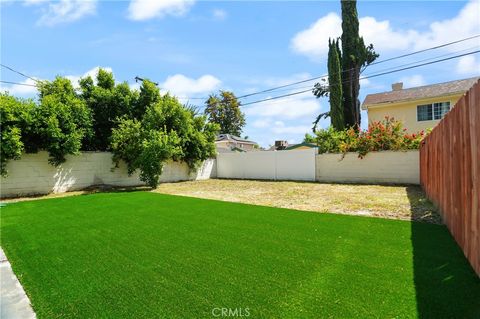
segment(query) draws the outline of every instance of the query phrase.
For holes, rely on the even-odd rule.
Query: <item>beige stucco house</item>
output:
[[[229,151],[252,151],[258,149],[258,143],[245,139],[229,134],[219,134],[215,142],[217,149],[217,151],[221,152],[226,150]]]
[[[436,84],[417,87],[407,89],[403,89],[403,83],[396,83],[392,85],[392,91],[385,92],[367,95],[362,105],[362,109],[368,111],[368,122],[381,121],[387,116],[393,117],[398,120],[402,121],[408,132],[412,133],[434,127],[465,93],[470,88],[480,79],[480,77],[465,79]]]

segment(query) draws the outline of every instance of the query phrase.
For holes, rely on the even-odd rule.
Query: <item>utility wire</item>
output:
[[[419,63],[436,59],[454,54],[478,48],[478,46],[474,46],[476,47],[472,47],[454,52],[449,53],[430,58],[420,60],[405,64],[400,65],[393,67],[376,71],[379,72],[385,72],[399,67],[403,67]],[[0,83],[2,83],[18,85],[34,87],[37,87],[37,85],[24,83],[15,82],[0,80]],[[206,100],[206,97],[194,97],[176,96],[176,98],[186,100]],[[308,86],[304,86],[282,90],[277,90],[277,92],[285,91],[289,91],[293,89],[300,90],[309,88],[312,89],[314,88],[310,85]],[[346,81],[341,82],[346,84]],[[368,76],[370,75],[365,75]]]
[[[369,66],[377,65],[385,62],[406,57],[436,49],[448,46],[480,37],[480,34],[458,40],[446,43],[436,46],[416,51],[398,56],[397,56],[376,62],[374,62],[368,65]],[[268,92],[298,84],[304,83],[328,77],[328,73],[323,75],[291,83],[275,87],[260,91],[252,93],[247,94],[237,97],[239,99]],[[343,72],[353,70],[352,69],[348,70],[344,70]]]
[[[466,41],[476,38],[480,37],[480,33],[479,35],[476,35],[462,39],[443,44],[429,48],[424,49],[420,50],[410,53],[405,54],[395,57],[386,59],[375,63],[375,62],[369,65],[373,65],[382,63],[390,61],[396,59],[407,57],[412,55],[421,53],[436,49],[437,49],[455,44]]]
[[[16,85],[29,86],[33,87],[37,87],[37,85],[30,84],[24,83],[20,83],[16,82],[6,81],[0,80],[0,83],[12,84]]]
[[[436,56],[403,64],[398,65],[391,67],[375,71],[377,73],[396,69],[397,68],[404,67],[412,65],[419,63],[433,60],[461,53],[480,48],[480,46],[474,46],[468,48]],[[310,88],[315,88],[311,85],[307,85],[309,86],[303,86],[292,88],[287,88],[276,90],[275,93],[296,90],[300,90]],[[348,81],[342,81],[342,83],[346,83]],[[364,76],[368,76],[370,74],[368,74]]]
[[[394,70],[382,72],[374,74],[368,76],[360,77],[359,80],[377,77],[393,73],[395,73],[415,68],[442,62],[453,59],[458,58],[469,55],[479,53],[480,49],[475,51],[473,51],[466,53],[457,55],[450,57],[437,60],[423,63]],[[269,98],[242,104],[242,106],[245,106],[273,100],[285,97],[301,94],[312,91],[313,89],[301,91],[295,92],[288,94],[282,95]]]
[[[480,34],[450,42],[439,45],[390,58],[376,62],[372,63],[367,66],[371,66],[398,59],[429,51],[448,46],[480,37]],[[251,96],[269,92],[283,88],[312,81],[315,80],[328,77],[328,73],[323,75],[319,76],[283,85],[252,93],[236,97],[239,99]],[[34,81],[38,82],[40,81],[32,77],[1,63],[0,66]],[[20,85],[27,86],[37,86],[32,84],[9,82],[11,81],[0,81],[0,82],[4,83]],[[189,98],[183,97],[177,97],[180,99],[207,99],[202,97]],[[260,101],[256,101],[252,102],[246,103],[242,105],[247,105],[262,102]],[[401,71],[411,68],[403,68],[397,71],[392,71],[392,73]],[[359,79],[364,79],[377,76],[379,75],[375,75],[373,76],[363,77]],[[474,51],[465,55],[478,53],[480,51]],[[447,59],[443,59],[433,63],[442,62],[451,58]],[[278,97],[290,96],[293,94],[286,94]],[[415,67],[431,64],[431,63],[426,63]],[[465,56],[463,55],[451,57],[454,58]],[[308,91],[308,90],[304,91],[301,91],[302,94]],[[345,70],[341,72],[349,71],[350,70]],[[420,60],[423,61],[430,59]],[[418,63],[419,61],[412,63]],[[300,94],[299,92],[294,94]],[[264,100],[270,100],[270,98]],[[381,73],[384,74],[389,74],[387,73]]]
[[[38,82],[38,80],[21,72],[14,69],[6,65],[2,64],[0,64],[0,66],[5,68],[11,71],[27,78],[32,80],[36,82]]]

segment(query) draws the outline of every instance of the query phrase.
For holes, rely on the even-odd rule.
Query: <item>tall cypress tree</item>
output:
[[[342,72],[340,60],[340,56],[341,56],[338,44],[338,40],[329,41],[328,63],[329,83],[329,89],[330,111],[331,124],[334,129],[339,130],[343,130],[345,126],[344,119],[343,92],[342,85]]]
[[[360,86],[359,82],[360,78],[361,68],[373,62],[378,56],[373,49],[373,45],[365,46],[363,38],[359,36],[359,23],[356,5],[356,0],[341,0],[342,20],[342,34],[341,38],[342,46],[342,70],[344,105],[345,126],[350,127],[355,127],[359,128],[361,119],[360,114],[360,102],[358,98],[359,94]]]
[[[359,24],[358,15],[356,7],[356,0],[341,0],[342,20],[341,53],[338,44],[338,39],[336,42],[337,52],[340,62],[341,67],[340,78],[342,89],[343,117],[344,127],[360,127],[360,102],[358,99],[360,87],[359,81],[361,72],[379,56],[374,50],[373,45],[365,46],[363,38],[359,36]],[[313,131],[322,117],[332,116],[336,116],[334,109],[336,105],[332,105],[332,101],[337,104],[339,92],[331,92],[338,86],[334,85],[327,87],[321,83],[316,83],[313,90],[313,94],[318,97],[330,96],[331,111],[318,115],[314,123]],[[330,56],[333,52],[331,43],[329,43],[329,57],[328,62],[329,82],[337,81],[335,71],[331,71],[330,60]],[[332,118],[332,124],[334,127],[337,120]]]

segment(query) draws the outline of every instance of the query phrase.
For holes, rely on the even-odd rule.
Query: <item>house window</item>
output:
[[[426,104],[428,105],[418,105],[417,108],[417,121],[425,121],[432,120],[432,105],[430,104]]]
[[[434,115],[434,119],[437,120],[442,119],[445,115],[450,109],[450,102],[443,102],[439,103],[434,103],[433,105]]]
[[[417,106],[417,121],[423,121],[438,120],[442,119],[445,115],[450,109],[450,102],[441,102],[437,103],[420,105]]]

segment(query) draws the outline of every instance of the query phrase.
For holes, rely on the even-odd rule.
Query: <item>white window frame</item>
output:
[[[450,105],[450,101],[446,101],[442,102],[436,102],[424,104],[421,104],[417,105],[416,112],[417,110],[417,122],[435,121],[440,120],[449,112],[451,108]],[[430,119],[420,120],[419,117],[419,107],[423,107],[421,106],[429,106],[430,108],[431,113],[431,117]],[[435,111],[435,106],[442,105],[444,104],[446,104],[448,105],[448,109],[444,114],[440,113],[440,117],[438,118],[436,118]]]

